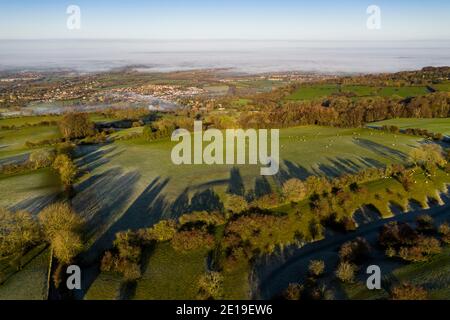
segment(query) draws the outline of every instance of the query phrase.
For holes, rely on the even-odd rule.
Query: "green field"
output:
[[[289,100],[310,100],[323,98],[340,93],[350,93],[358,97],[371,97],[380,96],[387,97],[398,96],[403,98],[423,95],[431,92],[426,87],[420,86],[416,86],[394,87],[390,86],[384,87],[376,87],[361,85],[343,85],[341,86],[333,84],[320,84],[316,85],[306,85],[302,86],[296,91],[289,95],[286,99]]]
[[[415,128],[425,129],[431,132],[436,133],[440,133],[446,135],[450,135],[450,118],[439,118],[421,119],[401,118],[396,119],[392,119],[378,122],[370,123],[370,126],[381,126],[385,125],[390,126],[396,126],[400,128],[400,129]]]
[[[407,264],[396,268],[384,277],[390,284],[394,278],[395,283],[404,282],[408,282],[412,284],[426,288],[429,295],[429,299],[442,300],[446,300],[450,299],[450,247],[446,247],[441,254],[435,256],[427,262],[415,263]],[[354,284],[344,286],[345,291],[349,299],[385,299],[389,297],[389,293],[387,292],[385,287],[380,290],[368,290],[364,283],[359,282]]]
[[[86,300],[115,300],[119,298],[122,281],[121,277],[119,275],[108,273],[101,273],[95,280],[89,289],[85,297]]]
[[[49,168],[45,168],[34,171],[11,175],[0,175],[0,207],[13,207],[23,209],[27,209],[35,212],[50,203],[62,190],[59,178],[55,171]]]
[[[0,285],[0,300],[47,300],[47,285],[49,262],[49,251],[46,247],[41,245],[32,250],[22,258],[24,265],[20,272],[12,273],[3,284]],[[0,262],[0,272],[5,272],[5,266]]]
[[[141,300],[161,300],[168,299],[173,300],[180,299],[194,300],[197,296],[198,280],[201,275],[206,272],[206,250],[200,250],[186,254],[175,251],[169,243],[164,243],[158,245],[150,255],[147,262],[143,263],[146,267],[142,278],[138,280],[134,299]]]

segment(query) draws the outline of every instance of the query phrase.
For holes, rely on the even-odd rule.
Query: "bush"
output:
[[[309,273],[314,276],[317,277],[321,276],[324,272],[325,268],[325,264],[323,260],[311,260],[309,266]]]
[[[291,178],[284,183],[282,189],[283,195],[287,201],[300,201],[304,199],[306,195],[307,192],[305,184],[300,180],[296,178]]]
[[[440,242],[436,239],[432,237],[425,237],[421,236],[418,240],[416,245],[410,246],[401,247],[398,253],[399,257],[406,261],[417,262],[421,262],[429,260],[430,256],[437,254],[441,252]]]
[[[441,234],[443,242],[447,244],[450,244],[450,226],[447,224],[449,223],[444,223],[440,225],[439,229],[439,233]]]
[[[13,256],[21,256],[30,247],[37,244],[41,239],[38,225],[30,213],[24,211],[12,212],[2,208],[0,208],[0,257]]]
[[[54,158],[55,158],[54,153],[46,150],[38,150],[31,153],[28,160],[31,165],[34,169],[37,169],[46,167],[50,166],[53,162]]]
[[[422,215],[418,217],[417,216],[416,222],[417,226],[416,230],[419,232],[424,233],[429,233],[435,231],[434,222],[433,218],[429,215]]]
[[[75,181],[77,174],[77,168],[76,166],[70,158],[65,154],[62,154],[57,156],[53,164],[53,168],[57,170],[60,176],[61,181],[67,189],[70,189],[72,185]]]
[[[428,298],[428,294],[424,288],[407,283],[403,283],[393,288],[391,294],[391,299],[394,300],[425,300]]]
[[[347,242],[342,245],[340,249],[339,254],[341,261],[355,262],[359,262],[365,258],[366,258],[370,251],[370,246],[364,238],[359,237],[354,240]]]
[[[201,230],[192,230],[188,231],[183,231],[177,232],[174,236],[171,241],[171,245],[175,250],[184,252],[199,249],[211,249],[214,244],[214,237],[205,231]]]
[[[225,220],[222,214],[218,212],[210,213],[206,211],[197,211],[199,212],[194,212],[182,215],[179,219],[180,225],[199,225],[215,226],[224,224]]]
[[[297,283],[290,283],[286,289],[283,294],[283,297],[287,300],[300,300],[304,287],[301,285]]]
[[[356,266],[348,262],[344,261],[339,264],[337,268],[336,273],[337,278],[341,280],[342,282],[351,283],[353,282],[355,278],[355,274],[357,270]]]
[[[175,234],[177,230],[177,223],[173,220],[161,220],[150,228],[145,229],[143,237],[145,240],[156,241],[161,242],[171,240]]]
[[[227,194],[225,202],[225,208],[229,211],[237,214],[242,212],[248,209],[248,204],[244,197],[237,195],[231,194]]]
[[[198,284],[199,288],[199,293],[198,295],[199,299],[207,300],[212,299],[216,300],[222,298],[222,289],[223,277],[220,273],[216,272],[209,272],[202,275],[199,280]]]

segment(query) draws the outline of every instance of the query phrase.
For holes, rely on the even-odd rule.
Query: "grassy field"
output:
[[[196,299],[199,277],[206,272],[206,250],[201,250],[185,254],[175,251],[169,243],[158,244],[150,256],[145,264],[145,270],[142,278],[138,280],[134,299],[141,300],[146,300],[153,299],[160,300],[169,299],[173,300],[180,299],[185,299],[189,300]]]
[[[434,256],[430,261],[418,263],[413,263],[400,266],[396,268],[388,274],[384,276],[385,281],[390,285],[401,282],[408,282],[412,284],[426,288],[429,295],[428,298],[438,300],[446,300],[450,299],[450,247],[446,247],[441,254]],[[349,299],[353,299],[357,300],[364,299],[385,299],[389,297],[388,289],[385,285],[381,290],[367,290],[365,284],[360,282],[350,285],[345,285],[344,289]]]
[[[291,177],[304,179],[310,175],[336,176],[345,173],[356,172],[364,168],[381,166],[391,163],[401,163],[405,161],[410,150],[422,140],[420,138],[403,135],[396,135],[376,130],[364,129],[342,129],[312,126],[307,126],[280,130],[280,152],[281,168],[277,175],[264,178],[260,174],[260,165],[241,165],[234,167],[230,165],[209,166],[205,165],[174,165],[170,159],[171,148],[175,144],[168,140],[148,142],[143,139],[120,141],[98,148],[90,147],[85,149],[85,155],[79,158],[77,162],[81,169],[88,172],[76,187],[78,195],[73,199],[74,207],[85,216],[95,227],[95,238],[111,228],[117,231],[151,224],[162,218],[176,217],[186,212],[190,197],[192,209],[217,209],[217,204],[205,190],[212,189],[222,198],[228,189],[233,189],[242,184],[246,192],[253,190],[259,196],[278,190],[281,182]]]
[[[310,100],[324,98],[333,94],[342,93],[351,93],[358,97],[384,96],[385,97],[399,96],[403,98],[427,94],[429,92],[426,87],[418,86],[394,87],[376,87],[361,85],[345,85],[341,86],[333,84],[319,84],[317,85],[308,85],[302,86],[286,98],[288,100]]]
[[[20,209],[26,209],[35,213],[51,202],[62,190],[58,175],[51,168],[45,168],[34,171],[12,175],[0,175],[0,207],[10,207]]]
[[[9,277],[4,283],[0,285],[0,300],[47,300],[47,281],[49,262],[49,250],[44,247],[46,246],[39,246],[29,252],[23,259],[24,263],[23,269]],[[5,271],[5,267],[0,263],[0,267],[1,273]]]
[[[390,126],[394,125],[400,128],[400,129],[415,128],[425,129],[431,132],[436,133],[441,133],[445,135],[450,135],[450,118],[444,118],[422,119],[399,118],[397,119],[392,119],[374,123],[370,123],[370,126],[381,126],[386,125]]]
[[[90,287],[85,297],[86,300],[114,300],[118,298],[120,294],[120,288],[122,283],[122,279],[119,275],[108,273],[101,273]]]

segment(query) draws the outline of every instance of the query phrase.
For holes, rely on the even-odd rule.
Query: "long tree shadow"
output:
[[[191,203],[189,209],[190,212],[199,211],[206,211],[210,212],[217,211],[223,211],[223,204],[220,200],[219,196],[211,189],[207,189],[200,192],[195,193],[191,200]]]
[[[272,191],[271,185],[270,184],[265,176],[260,176],[255,179],[255,184],[254,193],[257,199],[271,193]]]
[[[117,233],[123,231],[149,227],[160,220],[168,205],[164,196],[160,194],[170,179],[160,181],[159,177],[154,179],[136,199],[120,218],[119,218],[91,245],[89,249],[80,256],[80,263],[84,266],[85,274],[83,281],[83,291],[79,294],[84,295],[88,290],[99,274],[99,260],[103,252],[111,248],[114,240]]]
[[[235,167],[233,167],[230,171],[229,188],[228,186],[227,193],[243,196],[245,193],[245,189],[243,181],[239,168]]]
[[[402,160],[406,160],[407,157],[405,153],[396,149],[380,144],[370,140],[359,138],[354,138],[353,141],[355,144],[366,149],[376,153],[382,156],[387,157],[393,159]]]

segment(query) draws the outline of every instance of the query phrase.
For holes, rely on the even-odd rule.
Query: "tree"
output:
[[[50,205],[41,211],[38,218],[46,238],[51,245],[54,253],[60,262],[65,264],[70,263],[73,258],[83,249],[83,244],[80,235],[79,235],[83,225],[83,219],[73,211],[71,207],[66,203],[56,203]]]
[[[305,184],[300,180],[296,178],[291,178],[284,183],[282,189],[283,194],[286,200],[291,201],[300,201],[304,199],[306,195],[307,192]]]
[[[446,162],[442,148],[438,145],[434,143],[430,143],[428,144],[424,144],[417,148],[413,149],[410,153],[410,158],[412,162],[416,165],[437,165],[443,167],[445,166]]]
[[[77,168],[76,166],[70,158],[65,154],[61,154],[56,157],[56,158],[53,164],[53,168],[56,169],[59,173],[61,181],[64,185],[66,189],[67,190],[71,188],[73,183],[74,183],[77,175]]]
[[[29,212],[24,211],[12,212],[2,208],[0,208],[0,257],[15,256],[20,256],[30,247],[38,243],[41,239],[38,225]]]
[[[52,242],[53,252],[60,262],[64,264],[69,264],[75,256],[77,256],[83,249],[83,243],[80,236],[74,232],[68,231],[63,232],[57,232],[53,237],[51,241]]]
[[[309,270],[310,274],[316,277],[318,277],[322,275],[325,269],[325,264],[323,260],[311,260],[309,266]]]
[[[222,296],[222,290],[223,276],[218,272],[209,272],[202,275],[199,280],[198,284],[199,288],[199,298],[204,300],[215,299],[220,299]]]
[[[177,225],[175,221],[173,220],[161,220],[161,221],[157,223],[150,228],[146,229],[144,233],[144,238],[147,240],[154,240],[160,242],[171,240],[175,234],[177,230]]]
[[[413,284],[407,283],[403,283],[393,288],[391,292],[391,299],[396,300],[426,300],[428,296],[428,295],[425,289],[421,287],[412,285]]]
[[[38,150],[33,152],[32,152],[29,157],[29,162],[33,167],[35,169],[46,167],[50,166],[52,163],[54,159],[54,154],[51,152],[47,150]]]
[[[337,278],[344,282],[350,283],[354,281],[355,275],[357,269],[356,266],[348,262],[344,261],[338,265],[336,272],[336,274]]]
[[[225,204],[225,208],[233,213],[239,214],[240,213],[248,209],[248,204],[244,197],[243,197],[239,195],[231,194],[227,194],[226,197]]]
[[[72,139],[83,138],[87,136],[93,135],[95,131],[94,128],[94,123],[90,121],[88,114],[82,113],[66,113],[59,122],[59,126],[61,133],[65,139]]]

